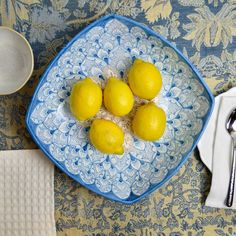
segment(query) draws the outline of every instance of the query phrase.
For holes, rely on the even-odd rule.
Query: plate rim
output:
[[[60,51],[52,60],[47,67],[40,79],[35,90],[34,91],[29,105],[27,111],[25,119],[26,127],[34,141],[37,145],[50,160],[62,171],[71,178],[83,186],[97,194],[111,200],[127,204],[132,204],[137,202],[144,198],[153,192],[158,189],[171,179],[179,170],[185,163],[192,153],[196,147],[198,143],[206,128],[212,113],[214,107],[215,101],[214,97],[210,89],[198,71],[188,58],[184,56],[182,52],[178,49],[170,42],[165,38],[147,26],[132,19],[120,15],[114,14],[110,14],[98,19],[92,23],[87,26],[73,37]],[[205,122],[199,135],[195,140],[192,147],[188,152],[183,158],[177,167],[164,180],[157,184],[151,189],[149,189],[143,194],[132,200],[128,200],[129,197],[125,199],[121,199],[113,195],[109,196],[108,193],[104,193],[100,191],[92,185],[87,184],[82,182],[75,178],[76,175],[71,174],[68,170],[57,161],[44,147],[40,142],[33,131],[30,126],[30,116],[32,112],[33,106],[36,96],[44,81],[50,71],[54,65],[58,60],[71,45],[82,36],[91,29],[100,23],[111,19],[116,19],[124,21],[130,23],[135,26],[142,28],[146,32],[147,32],[151,35],[161,39],[164,42],[178,54],[192,70],[196,75],[204,88],[209,97],[209,109],[206,115]]]

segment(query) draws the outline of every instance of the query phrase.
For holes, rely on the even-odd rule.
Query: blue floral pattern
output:
[[[130,17],[137,21],[147,25],[175,44],[177,48],[195,64],[214,94],[219,94],[236,85],[235,13],[236,9],[235,1],[230,0],[95,0],[86,1],[82,0],[0,0],[0,24],[11,27],[23,34],[31,43],[35,57],[35,70],[31,79],[23,89],[12,95],[0,97],[0,149],[11,149],[36,148],[25,127],[25,115],[29,102],[40,77],[49,63],[67,42],[92,21],[106,14],[114,13]],[[231,210],[209,208],[204,206],[205,199],[209,191],[211,175],[203,165],[199,158],[199,154],[196,150],[192,156],[174,177],[167,183],[148,197],[131,206],[127,206],[107,200],[89,191],[56,169],[55,178],[55,213],[58,236],[70,236],[87,235],[91,236],[122,235],[143,235],[147,236],[156,235],[197,235],[234,235],[236,224],[235,212]],[[43,32],[42,37],[35,35],[30,38],[33,22],[35,27]],[[54,15],[61,25],[54,21],[50,15]],[[210,27],[199,28],[199,24],[209,25]],[[223,25],[226,33],[220,34]],[[217,31],[217,36],[214,41],[214,35]],[[40,15],[37,19],[36,11]],[[213,17],[207,18],[209,14]]]

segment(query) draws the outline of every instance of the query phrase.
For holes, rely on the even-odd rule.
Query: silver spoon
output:
[[[226,205],[227,207],[231,207],[233,203],[234,193],[235,181],[236,163],[236,109],[234,109],[230,115],[226,124],[226,128],[230,135],[233,141],[233,157],[231,169],[230,179],[228,191],[226,201]]]

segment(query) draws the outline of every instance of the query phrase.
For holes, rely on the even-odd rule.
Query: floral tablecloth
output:
[[[106,14],[114,13],[130,17],[149,26],[175,44],[197,67],[215,95],[222,92],[236,85],[236,0],[113,0],[0,0],[0,24],[11,27],[22,33],[29,41],[33,47],[35,58],[35,70],[31,79],[23,89],[12,95],[0,97],[0,149],[17,149],[36,148],[25,128],[24,117],[32,94],[45,68],[63,46],[84,27],[96,19]],[[204,206],[204,201],[209,190],[211,176],[200,160],[197,149],[176,176],[159,190],[140,202],[131,206],[123,205],[103,198],[85,189],[57,169],[55,175],[55,214],[57,231],[59,236],[102,235],[141,235],[145,236],[160,235],[222,235],[236,235],[236,214],[233,210],[213,209]]]

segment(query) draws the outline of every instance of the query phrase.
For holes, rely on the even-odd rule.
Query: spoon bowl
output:
[[[231,113],[226,124],[226,128],[230,135],[233,136],[231,135],[236,135],[236,109],[234,109]]]

